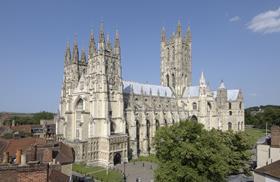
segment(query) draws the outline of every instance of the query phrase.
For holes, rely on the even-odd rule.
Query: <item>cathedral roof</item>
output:
[[[123,86],[124,84],[123,90],[124,88],[124,93],[131,93],[132,89],[134,94],[139,94],[139,95],[143,94],[140,92],[142,92],[147,95],[149,95],[151,91],[151,95],[156,96],[162,96],[173,97],[173,95],[171,90],[169,87],[157,85],[141,83],[130,81],[123,81]]]
[[[199,86],[189,86],[191,87],[187,87],[183,95],[183,97],[198,97],[199,95]]]
[[[237,89],[233,89],[235,90],[227,90],[227,100],[229,101],[233,101],[237,100],[239,92],[241,91]],[[216,99],[217,95],[217,91],[213,91],[214,96]]]

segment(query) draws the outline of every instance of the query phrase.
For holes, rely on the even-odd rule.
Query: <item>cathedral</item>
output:
[[[71,52],[69,42],[65,50],[64,71],[64,77],[61,92],[59,112],[56,122],[56,129],[57,135],[60,139],[74,148],[77,162],[84,162],[88,165],[96,165],[110,167],[122,162],[126,162],[130,159],[148,155],[155,152],[152,144],[156,131],[160,127],[167,127],[182,121],[202,123],[207,130],[214,128],[224,131],[230,130],[237,131],[244,131],[244,109],[242,92],[238,89],[228,90],[222,80],[217,90],[211,90],[202,71],[198,85],[192,84],[192,34],[189,26],[184,34],[180,22],[175,32],[168,38],[163,28],[161,33],[160,48],[160,85],[142,83],[124,80],[122,76],[120,35],[117,31],[112,45],[109,36],[105,37],[103,23],[100,27],[97,45],[92,31],[90,35],[88,53],[83,49],[80,57],[76,38]]]

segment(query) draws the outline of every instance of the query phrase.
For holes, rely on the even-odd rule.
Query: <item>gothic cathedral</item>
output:
[[[160,85],[147,84],[122,80],[120,37],[116,31],[114,45],[111,44],[109,36],[105,39],[103,23],[100,27],[98,42],[96,47],[93,32],[90,36],[88,54],[82,49],[80,57],[76,39],[71,53],[69,42],[66,48],[64,64],[64,76],[61,93],[59,112],[56,122],[57,135],[66,143],[74,148],[77,162],[85,162],[89,165],[97,165],[106,167],[125,162],[130,158],[136,158],[142,155],[148,155],[155,152],[152,146],[153,138],[157,129],[163,126],[168,126],[181,121],[196,122],[202,123],[206,129],[215,128],[224,131],[228,130],[239,131],[244,131],[244,110],[242,93],[239,89],[229,90],[222,81],[216,91],[211,90],[202,72],[198,86],[192,84],[192,38],[190,26],[184,34],[179,22],[176,31],[168,38],[163,28],[161,33],[160,54],[161,59],[160,74]]]

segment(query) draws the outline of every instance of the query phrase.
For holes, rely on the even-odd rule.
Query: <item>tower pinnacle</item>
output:
[[[65,65],[72,63],[71,62],[71,54],[70,47],[70,43],[71,42],[67,41],[65,55],[65,61],[64,59]]]
[[[73,53],[73,58],[72,63],[78,63],[79,57],[78,45],[77,40],[77,34],[75,34],[74,42]]]
[[[162,27],[161,34],[161,42],[166,42],[166,34],[165,29],[166,28]]]
[[[203,72],[201,72],[201,75],[199,83],[200,81],[200,85],[206,85],[206,82],[205,77]]]
[[[89,49],[89,58],[92,59],[96,53],[96,49],[95,45],[94,34],[92,30],[90,34]]]
[[[82,64],[86,64],[86,58],[85,49],[82,49],[81,58],[81,62]]]
[[[181,32],[182,30],[180,20],[178,20],[177,29],[177,34],[176,32],[177,36],[181,36]]]

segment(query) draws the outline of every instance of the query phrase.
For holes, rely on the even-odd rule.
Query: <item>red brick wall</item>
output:
[[[26,172],[28,171],[23,172],[19,172],[17,176],[18,178],[18,182],[47,182],[47,171],[45,170],[43,171],[36,171]]]
[[[17,175],[15,175],[16,171],[14,170],[6,170],[4,171],[0,171],[0,182],[17,182]]]

